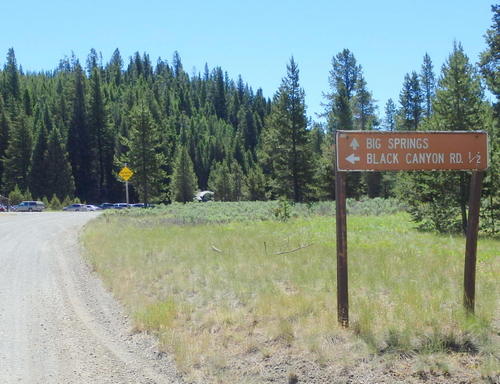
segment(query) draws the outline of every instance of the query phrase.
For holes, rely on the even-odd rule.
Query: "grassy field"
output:
[[[498,374],[498,317],[500,262],[500,240],[480,238],[478,254],[476,317],[467,317],[462,309],[464,240],[461,236],[445,236],[416,232],[407,215],[388,202],[351,203],[348,224],[350,310],[351,326],[349,330],[340,329],[336,321],[336,283],[335,228],[332,205],[293,206],[290,220],[278,221],[275,215],[282,207],[275,203],[220,203],[175,205],[159,210],[106,214],[87,227],[82,237],[88,261],[133,315],[137,330],[156,333],[164,349],[174,353],[178,367],[194,381],[209,378],[209,382],[260,382],[254,359],[265,361],[285,354],[292,360],[298,356],[322,369],[331,366],[353,367],[364,359],[383,356],[384,361],[406,358],[413,359],[414,375],[433,371],[445,376],[464,371],[472,372],[474,377],[493,378]],[[456,356],[469,357],[465,362]]]

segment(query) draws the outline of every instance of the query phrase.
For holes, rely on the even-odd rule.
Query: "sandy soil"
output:
[[[42,384],[59,383],[182,383],[169,356],[157,352],[155,340],[143,334],[134,334],[129,321],[119,305],[90,271],[79,255],[78,232],[88,221],[98,214],[90,212],[60,212],[56,213],[4,213],[0,215],[0,383],[38,383]]]

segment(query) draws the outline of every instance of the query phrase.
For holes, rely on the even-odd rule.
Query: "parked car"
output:
[[[112,203],[102,203],[99,207],[104,210],[106,209],[110,209],[114,208],[114,204]]]
[[[101,210],[103,209],[98,206],[94,205],[86,205],[88,211],[96,211]]]
[[[87,205],[83,204],[72,204],[68,206],[63,208],[63,211],[88,211]]]
[[[21,203],[16,206],[15,210],[18,212],[33,212],[38,211],[36,212],[41,212],[45,209],[45,205],[42,202],[38,201],[22,201]]]
[[[130,204],[131,208],[153,208],[156,206],[152,204],[138,203],[134,203],[136,204]]]
[[[130,208],[130,204],[124,203],[117,203],[113,205],[113,208],[116,209],[123,209]]]
[[[7,208],[3,205],[0,204],[0,212],[6,212],[7,210]]]

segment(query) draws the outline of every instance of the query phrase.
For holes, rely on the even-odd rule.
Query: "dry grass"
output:
[[[99,219],[86,228],[83,238],[89,261],[117,296],[134,314],[138,329],[156,333],[165,349],[174,352],[178,367],[194,380],[209,376],[213,382],[253,382],[263,374],[252,361],[271,359],[284,351],[291,356],[306,356],[321,367],[337,364],[349,366],[369,356],[380,354],[387,356],[421,356],[415,373],[439,370],[444,375],[457,367],[447,358],[435,359],[430,363],[425,358],[437,353],[447,357],[450,352],[478,356],[477,373],[493,377],[498,367],[498,345],[493,341],[494,323],[498,321],[498,277],[500,273],[499,240],[480,239],[477,278],[476,318],[467,317],[462,310],[463,238],[420,233],[414,230],[405,214],[374,217],[349,216],[349,269],[351,329],[345,332],[336,322],[335,222],[329,217],[298,218],[285,223],[275,221],[230,223],[214,225],[144,225],[144,218],[112,215]],[[310,245],[291,253],[278,253]],[[237,375],[242,369],[246,370],[244,377]]]

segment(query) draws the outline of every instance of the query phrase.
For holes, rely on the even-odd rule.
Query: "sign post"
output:
[[[337,308],[338,322],[344,327],[349,327],[348,295],[348,273],[347,250],[347,223],[346,200],[346,172],[338,171],[337,169],[335,179],[336,218],[337,256]]]
[[[130,169],[128,167],[126,163],[125,166],[120,170],[119,175],[124,181],[125,179],[126,199],[126,203],[129,204],[129,197],[128,180],[133,176],[134,172]]]
[[[473,313],[475,300],[475,280],[477,241],[479,222],[480,197],[483,173],[488,168],[488,137],[486,132],[461,131],[417,132],[353,131],[336,131],[336,185],[337,271],[338,322],[345,327],[349,325],[348,306],[347,243],[345,191],[346,173],[352,171],[426,171],[449,170],[467,170],[472,171],[464,271],[464,305],[467,311]]]
[[[466,240],[465,262],[464,269],[464,306],[468,313],[474,313],[475,301],[475,287],[476,265],[477,243],[479,224],[480,196],[483,176],[483,172],[474,171],[472,174],[469,201],[469,211],[467,227]]]

